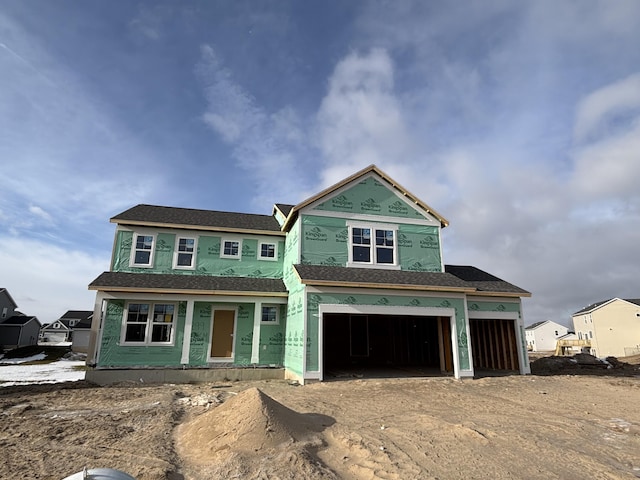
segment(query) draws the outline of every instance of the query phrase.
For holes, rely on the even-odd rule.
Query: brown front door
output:
[[[211,348],[210,355],[211,358],[233,358],[233,338],[235,318],[235,310],[215,310],[213,319]]]

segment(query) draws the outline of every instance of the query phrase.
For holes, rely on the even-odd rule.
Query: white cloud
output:
[[[36,205],[31,205],[29,208],[29,212],[45,221],[50,222],[52,221],[52,218],[50,214],[40,207]]]
[[[585,96],[578,104],[575,125],[576,148],[573,153],[574,167],[572,186],[576,196],[582,198],[583,202],[597,202],[601,200],[640,198],[638,183],[640,176],[640,73],[636,73],[599,89]]]
[[[257,104],[254,98],[234,80],[232,73],[224,66],[212,46],[206,45],[201,48],[201,60],[197,68],[197,72],[201,80],[207,101],[207,108],[202,117],[203,121],[227,143],[232,146],[233,156],[255,187],[252,196],[253,203],[263,209],[265,205],[281,202],[297,203],[308,189],[306,179],[299,175],[305,162],[311,162],[303,120],[292,107],[286,106],[274,112],[269,112]]]
[[[640,73],[635,73],[621,80],[606,86],[586,96],[578,105],[575,124],[575,139],[579,142],[584,140],[590,135],[595,135],[606,128],[607,124],[616,118],[617,116],[635,112],[640,117],[640,79]]]
[[[108,256],[99,257],[93,256],[79,250],[68,250],[53,246],[47,243],[29,239],[0,236],[0,286],[7,288],[18,305],[20,311],[28,315],[35,315],[42,323],[48,323],[58,318],[69,309],[92,310],[95,299],[95,292],[88,291],[88,284],[102,272],[109,269],[109,261]]]
[[[328,164],[325,168],[322,180],[325,185],[336,182],[353,172],[370,164],[376,164],[381,167],[407,157],[410,143],[406,131],[400,105],[394,91],[394,69],[389,53],[380,49],[374,49],[364,55],[353,51],[337,64],[329,81],[329,89],[321,104],[317,117],[318,141],[324,158]]]

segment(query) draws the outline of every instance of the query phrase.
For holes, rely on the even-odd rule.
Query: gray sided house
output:
[[[376,167],[372,165],[296,205],[275,204],[271,216],[144,205],[138,205],[112,218],[116,231],[110,268],[88,286],[97,293],[89,349],[87,379],[100,383],[143,378],[158,381],[184,381],[223,378],[288,378],[304,382],[328,379],[345,371],[381,369],[411,370],[427,375],[471,377],[484,370],[500,370],[525,374],[530,372],[526,350],[521,300],[530,293],[472,266],[445,265],[442,256],[441,231],[448,221]]]
[[[9,318],[13,316],[18,306],[11,296],[6,288],[0,288],[0,322]]]
[[[0,347],[6,350],[37,344],[41,324],[37,318],[33,316],[27,316],[16,310],[18,307],[6,288],[0,288]]]
[[[4,319],[0,320],[0,347],[7,350],[37,344],[41,324],[37,317],[18,314]]]

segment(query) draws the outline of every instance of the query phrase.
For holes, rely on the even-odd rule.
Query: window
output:
[[[593,335],[592,331],[589,331],[589,338],[592,339],[593,339]]]
[[[2,312],[1,318],[6,318],[8,310],[8,307],[3,307]]]
[[[277,244],[275,243],[261,242],[259,245],[259,259],[266,260],[277,260]]]
[[[132,253],[132,262],[134,266],[152,266],[153,254],[154,235],[146,235],[136,234],[134,237],[134,247]]]
[[[175,314],[175,306],[171,304],[130,303],[125,313],[124,321],[123,340],[124,343],[149,344],[168,344],[172,342],[172,337]]]
[[[364,266],[368,265],[398,267],[396,243],[396,228],[388,225],[368,225],[354,224],[350,226],[350,240],[349,263],[355,266]]]
[[[239,259],[241,252],[241,241],[237,240],[225,240],[224,238],[222,242],[221,255],[222,258],[235,258]]]
[[[194,238],[182,237],[178,237],[176,241],[176,247],[174,253],[174,268],[191,269],[194,267],[196,241]]]
[[[278,307],[274,305],[263,305],[262,308],[261,323],[277,325],[279,322]]]
[[[371,263],[371,229],[367,228],[356,228],[358,227],[352,229],[352,246],[353,262],[362,262]]]
[[[376,263],[387,264],[394,264],[394,232],[391,230],[376,230]]]

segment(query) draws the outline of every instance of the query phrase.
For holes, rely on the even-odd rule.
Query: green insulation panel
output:
[[[346,266],[348,262],[349,236],[346,220],[341,218],[307,215],[303,215],[302,220],[302,246],[301,263],[312,265]],[[436,272],[442,271],[442,265],[440,251],[440,227],[408,224],[398,224],[397,243],[398,259],[402,270]],[[371,221],[372,228],[377,224]]]
[[[259,354],[259,365],[283,366],[284,348],[285,339],[284,330],[287,310],[285,305],[281,305],[279,311],[280,324],[274,325],[261,324],[260,329]]]
[[[442,263],[440,251],[440,231],[439,227],[401,224],[398,231],[398,254],[401,267],[402,270],[417,271],[438,272],[442,272]]]
[[[186,302],[177,302],[177,315],[174,325],[174,338],[173,345],[121,345],[121,337],[125,304],[125,300],[112,300],[108,302],[103,324],[103,331],[100,346],[100,356],[98,360],[98,367],[158,366],[175,366],[180,365],[186,309]],[[153,303],[145,300],[138,303]]]
[[[468,370],[470,366],[470,349],[467,334],[464,305],[464,300],[459,298],[379,295],[361,294],[324,294],[307,294],[307,339],[308,343],[306,365],[307,371],[318,371],[320,367],[319,362],[319,305],[324,304],[333,304],[383,306],[399,307],[403,306],[416,307],[431,307],[454,308],[457,332],[459,364],[461,370]]]
[[[285,244],[284,240],[279,237],[272,240],[277,246],[277,260],[264,260],[258,258],[259,239],[255,238],[243,238],[241,255],[240,259],[221,258],[220,252],[222,237],[218,236],[199,235],[197,240],[196,263],[196,269],[173,269],[173,260],[176,238],[176,234],[168,233],[161,233],[157,235],[154,247],[154,258],[152,267],[130,267],[131,250],[133,241],[133,232],[127,231],[118,231],[116,237],[112,271],[121,272],[162,273],[180,274],[230,276],[265,278],[281,278],[283,274],[282,268]]]
[[[328,199],[314,208],[317,210],[381,216],[423,220],[427,218],[421,211],[415,208],[412,204],[397,196],[393,190],[373,177],[368,177],[346,190]]]
[[[294,289],[300,283],[295,272],[294,273],[293,265],[300,263],[299,254],[299,227],[300,221],[298,218],[287,235],[284,249],[283,270],[283,280],[288,290]]]
[[[474,301],[468,300],[468,308],[470,312],[476,311],[483,312],[516,312],[520,316],[520,307],[519,303],[511,302],[480,301],[472,300]]]
[[[346,221],[341,218],[304,215],[302,218],[301,238],[302,236],[302,252],[301,263],[313,265],[346,266],[348,259],[348,232]]]

